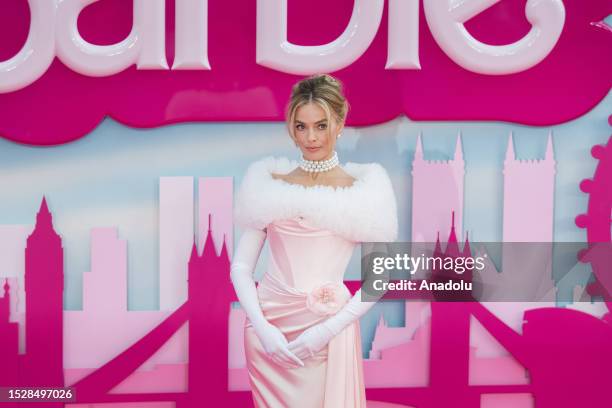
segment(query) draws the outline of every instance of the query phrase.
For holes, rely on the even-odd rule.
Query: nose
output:
[[[317,140],[317,136],[315,130],[311,128],[308,132],[308,140],[311,141],[315,141]]]

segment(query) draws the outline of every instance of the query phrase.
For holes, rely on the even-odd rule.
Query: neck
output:
[[[311,172],[323,172],[331,170],[339,164],[337,154],[334,150],[329,158],[322,160],[308,160],[303,157],[301,161],[300,166],[304,171]]]
[[[302,154],[302,160],[309,162],[314,162],[318,163],[319,162],[323,162],[332,159],[334,156],[335,152],[333,149],[325,158],[318,160],[313,160],[305,158]]]

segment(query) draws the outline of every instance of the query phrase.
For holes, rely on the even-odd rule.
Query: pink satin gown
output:
[[[340,308],[351,297],[343,282],[345,270],[357,243],[346,239],[331,231],[312,227],[301,217],[275,221],[266,227],[270,253],[266,273],[257,288],[260,303],[265,317],[282,331],[290,342],[306,329],[326,319],[330,316],[325,314],[327,296],[322,304],[313,294],[321,293],[320,288],[330,284],[340,288],[332,298]],[[255,407],[288,408],[353,408],[366,407],[359,322],[353,323],[331,340],[328,346],[304,361],[305,366],[290,369],[280,366],[268,358],[248,319],[245,328],[245,352]]]

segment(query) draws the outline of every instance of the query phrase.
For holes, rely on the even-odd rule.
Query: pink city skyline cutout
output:
[[[82,311],[63,311],[63,248],[44,198],[33,230],[9,228],[0,235],[0,243],[22,237],[25,275],[4,280],[0,302],[0,385],[75,386],[78,402],[69,406],[82,407],[111,402],[122,402],[122,407],[193,407],[222,402],[230,406],[249,406],[251,401],[239,338],[245,314],[230,304],[236,300],[229,278],[232,188],[232,178],[199,178],[198,207],[194,204],[193,178],[169,177],[160,179],[160,224],[165,223],[164,234],[191,237],[186,251],[183,242],[163,241],[160,228],[160,245],[178,246],[177,261],[160,268],[160,278],[182,282],[187,291],[167,295],[162,311],[127,311],[127,272],[126,241],[118,238],[116,228],[96,228],[91,231],[91,271],[84,274]],[[486,306],[475,302],[407,302],[405,327],[389,328],[381,317],[370,352],[364,363],[368,400],[385,402],[417,407],[551,407],[595,406],[610,397],[606,373],[612,365],[612,318],[610,312],[600,318],[577,310],[552,307],[527,308],[521,304],[506,304],[505,312],[519,316],[518,326],[500,318]],[[516,162],[510,140],[504,171],[504,220],[523,223],[524,228],[504,231],[514,238],[546,239],[551,232],[534,225],[531,219],[516,219],[514,213],[525,203],[517,202],[514,196],[527,193],[518,181],[527,178],[537,185],[546,186],[554,169],[554,153],[550,150],[543,161]],[[439,236],[450,236],[448,217],[463,187],[441,193],[426,187],[443,174],[451,175],[460,170],[460,139],[454,160],[444,163],[425,162],[415,154],[415,178],[413,200],[444,199],[449,208],[438,208],[430,215],[424,207],[420,216],[447,218]],[[592,149],[600,164],[591,187],[583,188],[610,207],[610,191],[599,187],[612,177],[612,137],[606,146]],[[538,216],[552,217],[552,189],[531,189]],[[180,217],[190,218],[176,209],[198,210],[200,223],[197,228]],[[483,358],[478,352],[489,346],[499,354]],[[436,171],[418,173],[419,166],[438,166]],[[346,281],[353,292],[359,287],[359,281]],[[598,280],[604,290],[612,290],[605,280]],[[169,246],[161,252],[174,253]]]

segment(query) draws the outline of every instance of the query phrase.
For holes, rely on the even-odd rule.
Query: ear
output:
[[[342,133],[342,132],[344,129],[344,121],[340,122],[339,123],[338,118],[334,118],[334,122],[336,123],[336,133]]]
[[[337,123],[337,127],[336,130],[339,135],[343,130],[344,128],[344,121]]]

